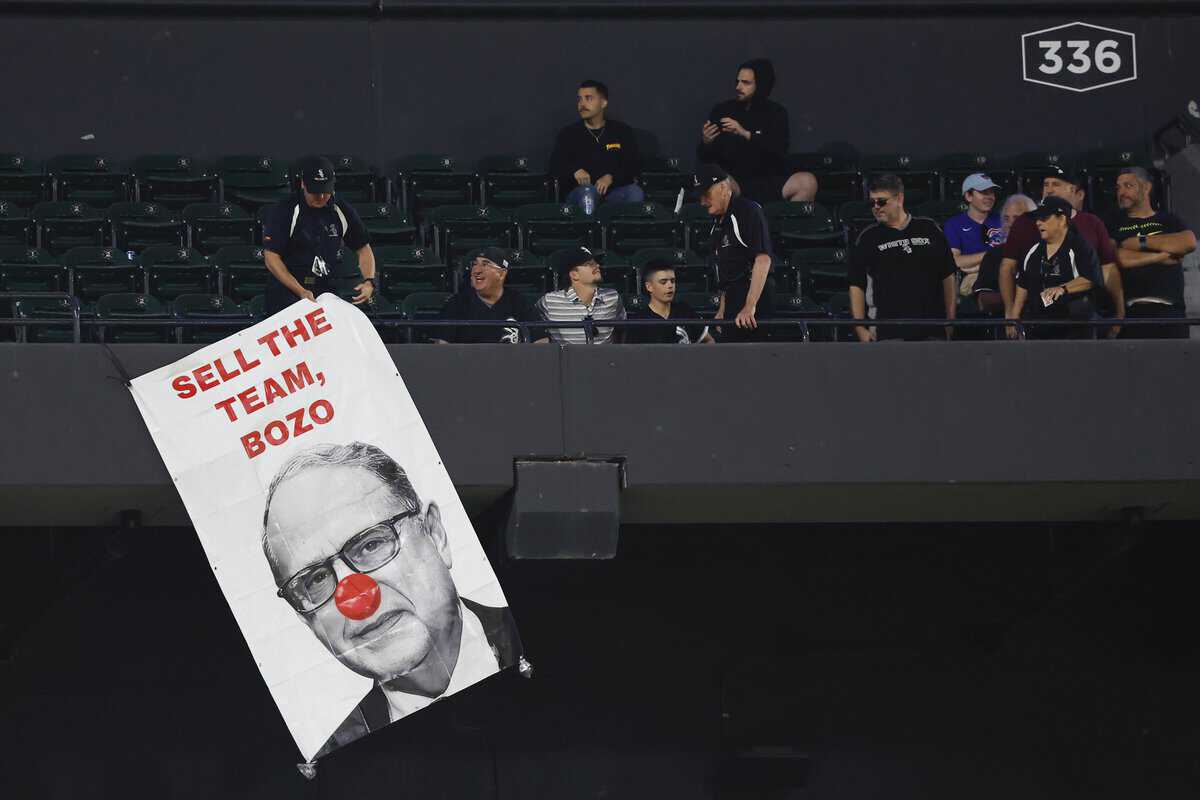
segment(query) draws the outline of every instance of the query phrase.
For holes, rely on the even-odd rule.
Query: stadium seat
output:
[[[131,165],[136,199],[143,202],[153,202],[171,209],[181,209],[190,204],[216,202],[220,201],[220,180],[218,175],[202,170],[192,157],[179,154],[149,154],[137,157]]]
[[[161,299],[168,301],[185,294],[209,294],[217,289],[217,270],[199,252],[190,248],[174,246],[151,246],[143,250],[138,258],[145,280],[145,292]]]
[[[0,292],[70,292],[70,286],[67,269],[57,260],[40,248],[15,245],[1,245],[0,250]]]
[[[29,209],[38,203],[53,199],[53,184],[50,175],[19,153],[0,153],[0,201],[9,202],[21,208]]]
[[[622,254],[614,252],[598,252],[596,258],[601,267],[602,275],[601,287],[616,289],[624,298],[637,295],[639,290],[637,269]],[[557,277],[557,288],[564,289],[570,286],[569,277],[564,274]]]
[[[238,244],[221,247],[211,256],[210,261],[216,266],[218,274],[218,284],[220,293],[242,303],[265,293],[268,275],[264,262],[263,247],[254,245]]]
[[[252,214],[263,206],[282,201],[292,196],[293,188],[283,167],[273,157],[263,154],[228,155],[218,160],[215,167],[221,179],[224,202],[237,204]]]
[[[138,293],[144,285],[139,266],[128,252],[109,247],[94,247],[86,246],[73,248],[62,255],[63,265],[68,269],[73,293],[85,306],[89,306],[103,295],[113,293]]]
[[[675,297],[691,306],[703,319],[713,319],[718,311],[720,299],[715,292],[680,292]]]
[[[155,202],[136,202],[114,203],[105,213],[112,232],[112,244],[119,249],[137,252],[154,245],[168,245],[179,248],[184,246],[187,238],[187,227],[180,213]]]
[[[116,169],[113,163],[106,156],[91,154],[68,154],[53,157],[47,161],[46,168],[52,179],[55,199],[62,201],[78,201],[102,207],[118,202],[131,200],[133,180],[126,171]]]
[[[103,295],[97,299],[95,307],[96,321],[96,339],[101,342],[124,343],[164,343],[170,341],[173,327],[169,322],[174,318],[161,301],[152,296],[139,293],[114,293]],[[122,324],[118,322],[131,320],[158,321],[164,324],[148,326]]]
[[[951,217],[967,210],[967,204],[962,200],[949,197],[944,200],[933,200],[908,208],[912,215],[932,218],[941,227]],[[995,208],[999,213],[999,203]]]
[[[629,260],[636,271],[636,287],[639,292],[643,291],[644,269],[649,262],[665,260],[673,264],[676,275],[676,292],[708,292],[711,288],[712,277],[708,268],[706,260],[682,248],[644,248],[633,253]]]
[[[828,248],[808,248],[794,251],[789,254],[788,261],[796,277],[798,293],[802,296],[810,296],[819,301],[825,301],[835,293],[847,291],[847,249],[843,247],[830,247]]]
[[[385,343],[392,344],[401,343],[407,341],[408,329],[391,323],[399,322],[405,319],[404,311],[399,305],[393,302],[381,293],[372,296],[371,300],[360,307],[376,326],[381,338]]]
[[[818,247],[833,246],[844,243],[844,233],[836,223],[833,213],[820,203],[777,201],[763,205],[774,249],[778,252],[804,247]]]
[[[847,245],[852,248],[858,237],[865,228],[875,224],[871,204],[864,200],[845,202],[838,208],[838,217],[847,231]]]
[[[243,309],[257,322],[265,318],[265,294],[259,294],[249,298],[240,304]]]
[[[212,253],[223,247],[235,245],[254,245],[256,238],[256,223],[242,207],[231,203],[201,203],[187,206],[183,210],[183,217],[188,227],[188,245],[204,253]]]
[[[358,213],[369,233],[373,245],[411,245],[417,242],[417,229],[399,209],[385,202],[354,203],[353,208]]]
[[[452,294],[446,292],[415,292],[404,298],[401,307],[405,320],[426,320],[436,318]],[[409,342],[425,343],[429,342],[433,332],[432,328],[425,327],[421,328],[407,328],[406,337]]]
[[[325,155],[335,167],[335,192],[342,201],[353,203],[389,203],[391,199],[389,181],[380,175],[374,167],[369,165],[360,157],[348,154]],[[296,175],[300,175],[300,166],[298,163],[291,172]]]
[[[454,159],[446,154],[424,154],[405,157],[396,161],[396,173],[400,193],[401,207],[409,217],[419,223],[423,222],[425,210],[439,206],[472,204],[476,202],[475,190],[478,177],[474,172],[466,172],[459,170]]]
[[[800,171],[810,172],[818,179],[818,192],[817,199],[822,203],[834,205],[864,198],[864,178],[856,160],[850,156],[825,152],[790,153],[786,160],[788,174]]]
[[[829,330],[824,328],[806,329],[798,323],[803,320],[820,319],[828,319],[829,312],[819,304],[797,294],[779,292],[772,295],[770,318],[795,321],[797,325],[773,325],[768,328],[768,338],[777,341],[805,341],[814,338],[820,340]]]
[[[943,186],[942,197],[948,201],[961,199],[962,182],[971,174],[983,172],[999,185],[997,208],[1006,196],[1015,192],[1017,185],[1015,172],[994,157],[980,153],[953,153],[941,156],[935,163],[942,177]]]
[[[936,168],[906,154],[872,155],[864,159],[864,169],[868,183],[871,177],[883,174],[895,174],[904,182],[905,206],[911,207],[932,199],[941,199],[941,177]]]
[[[108,243],[108,223],[101,212],[80,201],[48,201],[36,204],[31,215],[35,225],[37,242],[39,246],[54,254],[60,254],[71,248],[83,246],[101,247]]]
[[[1051,174],[1058,168],[1068,168],[1069,164],[1067,159],[1058,153],[1048,153],[1041,152],[1020,154],[1015,161],[1018,183],[1018,190],[1037,201],[1041,199],[1043,192],[1043,182],[1045,177]]]
[[[679,248],[684,246],[684,222],[673,213],[673,209],[652,201],[631,203],[604,203],[596,214],[601,225],[603,249],[629,255],[640,249],[652,247]]]
[[[427,248],[416,246],[386,246],[372,249],[375,255],[377,274],[380,279],[380,293],[392,301],[399,302],[411,293],[450,291],[453,287],[450,270],[438,256]]]
[[[711,254],[712,236],[717,226],[717,222],[703,206],[694,203],[683,206],[680,211],[679,218],[684,224],[686,247],[689,251],[706,258]]]
[[[74,297],[62,296],[60,297],[18,297],[13,299],[12,305],[13,317],[19,321],[40,320],[54,320],[55,324],[50,325],[18,324],[16,328],[16,338],[18,342],[71,343],[75,341],[74,322],[76,316],[80,313],[78,301]]]
[[[447,263],[452,263],[457,256],[473,249],[488,246],[512,247],[517,243],[516,226],[510,214],[504,211],[485,206],[461,205],[447,205],[429,209],[425,221],[428,234],[423,238],[427,242],[432,242],[437,253]]]
[[[525,205],[548,202],[554,199],[553,179],[543,171],[531,170],[530,160],[527,156],[497,155],[483,158],[477,167],[480,178],[480,201],[482,205],[506,209],[513,209]]]
[[[253,323],[255,319],[248,311],[230,298],[215,294],[201,293],[185,293],[177,296],[171,304],[171,314],[177,320],[186,320],[206,323],[202,325],[178,326],[177,335],[181,342],[208,344],[218,341]]]
[[[822,304],[832,318],[848,320],[852,318],[848,289],[835,293],[825,300]],[[831,328],[831,333],[826,338],[833,341],[856,342],[857,338],[853,324]]]
[[[1151,201],[1155,208],[1169,210],[1169,175],[1153,166],[1151,158],[1146,154],[1135,149],[1122,150],[1092,152],[1084,158],[1084,173],[1088,182],[1087,193],[1088,205],[1091,211],[1106,220],[1119,210],[1116,201],[1116,180],[1123,168],[1137,166],[1147,170],[1155,181]]]
[[[35,226],[27,211],[11,200],[0,200],[0,246],[7,245],[29,246],[35,243]]]
[[[679,158],[671,156],[650,156],[641,158],[641,173],[639,180],[647,199],[661,204],[674,210],[680,189],[685,189],[685,195],[690,188],[690,173],[684,169]]]
[[[515,212],[518,229],[519,246],[525,251],[543,256],[563,248],[574,246],[596,247],[599,240],[599,227],[594,218],[587,216],[580,207],[568,204],[550,203],[538,203],[518,207]]]

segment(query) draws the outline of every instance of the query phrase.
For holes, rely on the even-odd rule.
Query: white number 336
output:
[[[1089,72],[1093,66],[1102,74],[1112,74],[1120,70],[1122,62],[1117,50],[1118,41],[1107,39],[1096,44],[1094,51],[1094,63],[1088,52],[1093,43],[1087,40],[1071,40],[1064,43],[1070,51],[1071,59],[1065,66],[1069,72],[1079,75]],[[1057,40],[1040,40],[1037,45],[1043,50],[1043,61],[1037,69],[1048,76],[1060,73],[1064,67],[1064,60],[1060,53],[1063,47],[1064,42]]]

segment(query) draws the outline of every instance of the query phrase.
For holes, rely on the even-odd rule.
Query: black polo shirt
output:
[[[288,268],[303,285],[311,285],[312,281],[304,281],[301,277],[321,279],[334,275],[342,259],[343,245],[357,251],[370,242],[369,235],[359,216],[349,204],[342,201],[335,195],[324,208],[314,208],[308,205],[301,194],[291,202],[279,203],[264,220],[263,233],[264,249],[277,253]]]
[[[1021,261],[1021,273],[1017,280],[1018,284],[1029,293],[1024,309],[1035,316],[1044,307],[1039,295],[1043,290],[1063,285],[1081,276],[1091,280],[1094,290],[1103,287],[1103,280],[1099,259],[1096,252],[1077,230],[1072,227],[1067,233],[1063,242],[1053,256],[1049,255],[1046,242],[1042,241],[1030,248]]]
[[[1153,264],[1148,266],[1121,269],[1121,276],[1126,302],[1142,298],[1154,298],[1167,301],[1175,306],[1184,307],[1184,281],[1182,265]],[[1159,211],[1147,218],[1136,218],[1123,214],[1109,226],[1109,234],[1119,244],[1127,239],[1143,235],[1149,236],[1178,233],[1188,229],[1178,217],[1166,212]]]
[[[699,342],[707,329],[698,313],[683,301],[676,300],[671,303],[669,315],[664,318],[649,308],[649,304],[643,309],[629,313],[627,318],[632,320],[641,319],[679,321],[676,326],[630,326],[625,329],[623,342],[628,343],[638,343],[687,344]]]
[[[866,291],[868,276],[873,280],[873,299],[876,310],[876,319],[944,319],[946,314],[942,280],[956,273],[956,266],[953,255],[941,229],[933,219],[913,216],[902,230],[877,223],[864,230],[851,251],[848,269],[848,284]],[[897,328],[887,334],[911,338],[913,334]],[[935,335],[922,330],[922,334]]]
[[[494,305],[490,305],[480,298],[472,288],[450,297],[438,317],[447,320],[536,321],[538,317],[517,291],[505,290]],[[431,329],[431,337],[454,343],[519,343],[521,330],[516,326],[462,326]]]
[[[718,223],[712,241],[713,254],[717,271],[718,285],[721,289],[742,288],[742,296],[749,288],[754,260],[761,254],[772,256],[771,241],[765,216],[759,203],[740,197],[732,197],[727,211]],[[733,311],[735,315],[740,308]]]

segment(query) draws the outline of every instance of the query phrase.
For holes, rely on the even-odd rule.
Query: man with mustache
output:
[[[318,755],[329,752],[517,663],[522,647],[508,608],[490,608],[460,597],[451,575],[452,549],[436,503],[422,504],[403,468],[378,447],[354,441],[345,445],[322,444],[299,452],[282,466],[269,487],[264,513],[262,547],[282,597],[324,645],[347,668],[376,682],[372,689],[333,734]]]

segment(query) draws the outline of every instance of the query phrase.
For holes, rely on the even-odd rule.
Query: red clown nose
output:
[[[353,573],[341,580],[337,586],[334,597],[337,608],[345,617],[355,620],[366,619],[376,612],[381,601],[379,585],[369,576],[359,573]]]

